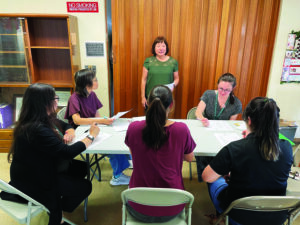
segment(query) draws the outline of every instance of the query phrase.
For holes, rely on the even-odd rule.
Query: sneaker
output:
[[[133,165],[132,160],[128,160],[129,164],[129,168],[128,166],[129,169],[133,169]]]
[[[130,177],[131,176],[127,176],[122,173],[118,178],[111,177],[113,178],[111,179],[110,183],[112,186],[125,185],[129,185]]]

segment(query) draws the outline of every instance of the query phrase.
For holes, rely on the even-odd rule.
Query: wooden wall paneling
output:
[[[143,65],[145,52],[144,44],[145,34],[146,36],[149,35],[144,33],[145,16],[145,12],[144,7],[145,7],[144,0],[139,0],[138,3],[138,47],[137,74],[138,85],[134,88],[137,89],[138,98],[137,99],[137,110],[138,110],[136,115],[140,115],[144,114],[144,110],[141,105],[141,93],[140,89],[142,73],[143,69]]]
[[[130,82],[130,87],[125,91],[127,91],[126,96],[130,96],[130,102],[128,102],[126,111],[127,110],[132,109],[134,111],[130,112],[130,116],[139,114],[137,113],[139,105],[138,99],[139,93],[139,88],[140,82],[138,78],[139,77],[138,70],[139,65],[138,62],[138,33],[139,25],[138,21],[139,19],[138,2],[136,1],[132,1],[130,8],[133,8],[131,15],[131,40],[130,38],[131,46],[131,53]]]
[[[113,62],[113,68],[114,94],[114,110],[115,112],[119,111],[120,107],[121,96],[120,87],[121,84],[119,74],[120,67],[119,58],[120,57],[119,50],[119,39],[120,35],[119,26],[119,1],[115,1],[113,0],[111,1],[112,17],[112,40]]]
[[[151,48],[154,38],[159,35],[165,36],[169,43],[171,56],[178,60],[180,82],[174,93],[176,102],[174,118],[185,118],[188,110],[198,104],[200,97],[206,89],[215,89],[218,77],[225,72],[231,72],[237,77],[238,85],[235,92],[244,105],[253,97],[266,94],[266,90],[274,41],[274,34],[276,29],[280,4],[280,0],[268,0],[264,1],[252,0],[214,0],[210,1],[202,0],[193,0],[189,1],[181,0],[140,0],[136,1],[112,0],[113,46],[115,58],[114,73],[115,112],[135,108],[131,116],[144,115],[144,110],[141,105],[140,86],[144,58],[151,56]]]

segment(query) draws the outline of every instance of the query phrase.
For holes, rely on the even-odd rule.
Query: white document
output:
[[[228,121],[223,121],[213,120],[209,120],[209,126],[210,127],[206,128],[214,131],[233,131],[233,129],[228,123]]]
[[[219,142],[222,146],[225,146],[231,142],[238,140],[240,140],[242,137],[235,133],[231,132],[228,132],[224,133],[216,133],[214,134]]]
[[[235,122],[233,123],[236,128],[243,131],[246,130],[246,125],[244,121],[238,121],[240,122]]]
[[[171,84],[164,84],[164,86],[168,87],[172,92],[174,88],[174,83],[169,83]]]
[[[130,121],[123,119],[125,120],[121,119],[123,120],[118,120],[114,121],[114,124],[113,122],[112,126],[114,130],[119,132],[121,131],[125,131],[127,130],[130,123],[128,122]]]
[[[92,143],[88,148],[89,149],[94,146],[98,145],[106,139],[110,137],[111,136],[112,136],[111,134],[100,132],[98,136],[96,137]],[[83,139],[90,133],[87,132],[85,133],[84,133],[75,137],[74,141],[71,143],[75,143],[82,140]]]
[[[132,110],[132,109],[129,110],[124,112],[120,112],[115,115],[111,118],[116,119],[117,119],[124,115]]]
[[[145,116],[142,116],[138,117],[134,117],[133,116],[132,121],[139,121],[146,120],[146,117]]]

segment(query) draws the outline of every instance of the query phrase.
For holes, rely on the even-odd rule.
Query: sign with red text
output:
[[[87,13],[85,12],[92,13],[99,13],[98,2],[67,2],[67,11],[71,13],[73,12],[80,13]]]

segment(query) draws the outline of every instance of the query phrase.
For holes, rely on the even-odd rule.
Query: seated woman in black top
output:
[[[248,135],[243,139],[231,143],[224,147],[216,156],[205,169],[202,174],[202,179],[208,183],[209,193],[218,213],[222,213],[229,205],[233,201],[243,197],[259,195],[273,195],[280,196],[286,194],[287,181],[290,169],[293,162],[292,148],[289,142],[284,140],[279,140],[279,109],[274,100],[262,97],[257,97],[248,104],[243,114],[243,118],[246,123]],[[250,221],[252,217],[242,215],[241,212],[237,215],[232,214],[232,217],[235,221],[231,221],[231,224],[237,224],[234,222],[241,222],[244,224],[258,224],[258,221]],[[282,224],[281,217],[270,223],[264,224]],[[230,178],[227,184],[222,176],[230,174]],[[272,219],[276,219],[273,214]]]
[[[99,134],[99,128],[94,124],[90,127],[89,136],[78,142],[72,145],[65,144],[73,139],[74,135],[74,130],[67,124],[56,119],[55,109],[57,108],[57,98],[53,87],[49,85],[36,83],[28,87],[25,93],[19,119],[14,130],[14,137],[12,146],[8,155],[8,160],[12,161],[10,171],[11,185],[20,190],[47,207],[50,211],[49,218],[49,225],[68,224],[62,221],[62,211],[71,212],[91,193],[92,187],[91,182],[84,178],[87,173],[87,168],[85,162],[72,159],[83,151],[91,144],[93,139]],[[63,166],[63,162],[71,162]],[[1,193],[1,198],[5,197],[5,194]]]

